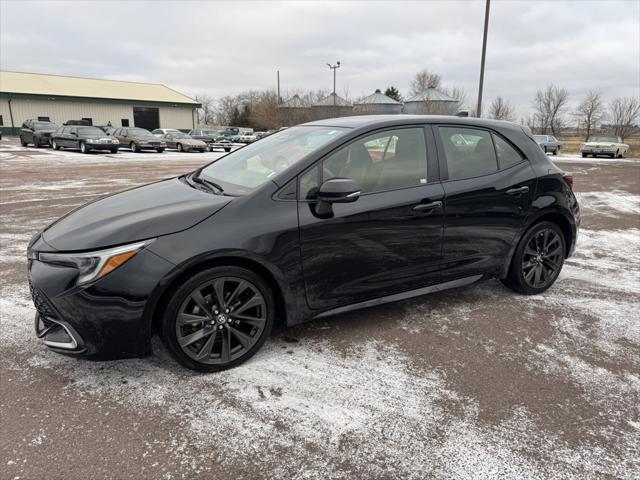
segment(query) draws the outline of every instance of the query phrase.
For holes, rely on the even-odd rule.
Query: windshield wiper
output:
[[[199,184],[203,185],[207,187],[211,190],[211,186],[212,187],[219,191],[219,195],[224,193],[224,189],[218,184],[201,176],[200,171],[196,171],[191,177],[192,181]]]

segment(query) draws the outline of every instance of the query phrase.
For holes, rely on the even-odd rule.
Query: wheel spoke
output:
[[[536,271],[536,267],[534,267],[528,272],[524,275],[525,279],[528,283],[532,283],[532,279]]]
[[[221,357],[221,361],[225,363],[230,360],[230,331],[228,328],[222,331],[222,342]]]
[[[240,281],[237,286],[233,293],[230,296],[227,302],[227,305],[232,305],[235,300],[239,294],[241,294],[249,286],[248,282],[244,281]]]
[[[529,246],[527,245],[524,252],[526,255],[535,256],[536,256],[538,252],[534,250]]]
[[[263,306],[264,304],[263,300],[261,296],[256,294],[250,299],[245,303],[240,306],[236,311],[236,315],[258,306]]]
[[[552,270],[554,273],[559,267],[560,266],[549,258],[544,258],[543,261],[543,263],[547,264]]]
[[[225,280],[223,279],[216,279],[213,283],[214,290],[216,295],[218,308],[223,309],[225,308],[224,290]]]
[[[212,318],[212,311],[211,307],[208,302],[204,298],[199,290],[195,290],[191,295],[191,297],[201,310],[207,317]]]
[[[235,320],[239,320],[243,322],[248,323],[255,326],[259,326],[263,324],[266,320],[265,316],[256,317],[238,314],[233,313],[232,318]]]
[[[248,348],[253,342],[253,338],[250,336],[232,326],[229,325],[229,329],[230,331],[242,345],[243,347]]]
[[[206,321],[210,319],[206,316],[195,315],[187,313],[180,313],[178,316],[178,323],[181,325],[189,325],[201,323]]]
[[[193,333],[180,338],[179,339],[179,343],[182,347],[186,347],[211,334],[214,331],[203,328]]]
[[[211,354],[212,350],[217,334],[217,330],[214,329],[208,340],[205,343],[198,353],[196,357],[199,360],[209,357]]]
[[[561,252],[561,247],[559,244],[559,246],[554,249],[555,250],[549,251],[547,253],[547,257],[552,257],[560,254]]]
[[[534,281],[534,286],[538,286],[540,283],[541,271],[541,267],[539,264],[534,270],[534,278],[533,283]]]

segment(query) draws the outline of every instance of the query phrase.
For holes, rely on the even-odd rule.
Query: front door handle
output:
[[[523,187],[518,187],[512,188],[506,191],[506,194],[516,196],[518,196],[529,191],[529,187],[527,186],[521,186]]]
[[[442,202],[440,201],[437,201],[429,203],[426,204],[422,203],[415,206],[413,208],[414,211],[420,211],[422,212],[434,210],[434,209],[442,207]]]

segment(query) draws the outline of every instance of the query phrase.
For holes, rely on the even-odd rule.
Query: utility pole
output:
[[[341,67],[340,66],[340,61],[337,61],[335,65],[330,65],[332,64],[327,63],[328,67],[333,70],[333,99],[334,107],[336,104],[336,70]]]
[[[476,116],[479,117],[481,116],[482,108],[482,100],[483,90],[484,74],[486,51],[487,40],[488,26],[490,7],[490,0],[486,0],[485,16],[484,23],[484,30],[482,51],[481,62],[480,74],[479,87]]]
[[[279,70],[277,70],[277,102],[279,106],[281,104],[280,85],[280,77]]]

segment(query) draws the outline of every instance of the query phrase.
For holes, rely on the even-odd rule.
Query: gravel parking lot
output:
[[[175,365],[157,340],[153,357],[111,362],[77,360],[49,352],[33,335],[34,310],[28,293],[25,251],[30,236],[63,213],[100,195],[191,170],[223,153],[181,154],[171,152],[109,155],[20,148],[12,138],[0,143],[0,195],[1,377],[0,477],[4,478],[127,479],[227,478],[366,479],[457,478],[640,478],[640,195],[640,160],[585,159],[561,155],[553,160],[573,174],[584,218],[575,256],[567,262],[558,282],[545,295],[521,297],[494,281],[279,330],[253,359],[237,368],[220,374],[198,375]]]

